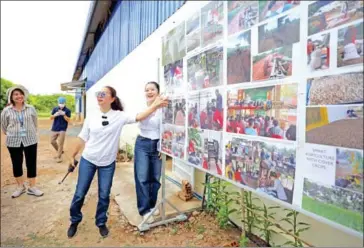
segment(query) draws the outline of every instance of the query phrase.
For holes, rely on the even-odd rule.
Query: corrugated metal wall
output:
[[[122,1],[115,9],[100,39],[90,57],[82,73],[82,78],[87,77],[86,91],[93,85],[131,52],[152,33],[167,19],[172,15],[183,5],[185,1]]]

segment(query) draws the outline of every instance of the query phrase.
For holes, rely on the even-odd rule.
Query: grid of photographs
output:
[[[345,221],[322,212],[327,204],[342,211],[355,211],[349,215],[356,217],[363,199],[363,94],[363,75],[363,11],[364,5],[362,1],[263,1],[211,1],[186,18],[184,22],[169,33],[163,41],[163,61],[166,92],[170,93],[170,104],[163,111],[163,130],[162,147],[167,154],[187,160],[189,164],[266,194],[284,202],[291,203],[357,231],[363,231],[355,220]],[[326,150],[333,164],[328,181],[318,183],[309,176],[310,164],[303,168],[303,175],[296,175],[296,154],[301,153],[306,158],[305,149]],[[296,177],[305,185],[298,185],[299,190],[293,195]],[[345,198],[350,200],[332,203],[333,199],[340,200]],[[303,141],[304,147],[298,147],[298,141]],[[316,160],[314,165],[318,165],[324,160]],[[303,106],[303,113],[298,113],[299,107]],[[305,100],[301,102],[300,95],[304,95]],[[321,166],[328,170],[329,166]],[[298,166],[304,166],[298,161]]]

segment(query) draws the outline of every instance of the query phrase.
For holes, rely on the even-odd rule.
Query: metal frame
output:
[[[153,210],[150,214],[147,219],[143,220],[143,222],[142,223],[138,225],[138,229],[141,233],[142,232],[149,230],[154,227],[162,225],[166,225],[173,222],[181,222],[187,220],[187,215],[183,213],[166,198],[165,189],[165,176],[166,178],[165,172],[166,156],[163,152],[162,154],[162,180],[161,184],[162,192],[162,198],[161,200]],[[147,223],[148,219],[152,216],[156,209],[161,209],[161,219],[160,221],[149,224]],[[170,205],[173,209],[177,211],[178,215],[176,217],[166,218],[166,204]]]

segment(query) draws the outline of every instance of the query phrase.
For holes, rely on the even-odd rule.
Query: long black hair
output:
[[[145,88],[148,84],[152,84],[156,86],[155,87],[157,88],[158,93],[160,93],[160,87],[158,83],[154,81],[149,81],[151,82],[146,83]]]
[[[109,86],[104,87],[108,89],[109,89],[110,93],[111,93],[111,97],[115,98],[115,99],[111,104],[111,109],[116,110],[123,111],[124,109],[124,108],[118,96],[117,97],[117,93],[116,91],[113,87]]]

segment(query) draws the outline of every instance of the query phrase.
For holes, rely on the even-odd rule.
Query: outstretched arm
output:
[[[158,109],[164,107],[165,107],[168,105],[168,101],[167,98],[161,97],[157,97],[153,103],[145,110],[142,112],[137,114],[136,119],[137,122],[141,121],[145,119],[154,112]]]

